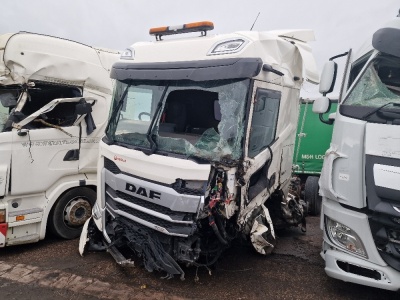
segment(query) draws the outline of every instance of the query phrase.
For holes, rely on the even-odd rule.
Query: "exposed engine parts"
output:
[[[134,196],[127,194],[138,195],[131,189],[125,189],[124,193],[112,191],[111,187],[107,188],[108,194],[107,201],[108,211],[106,215],[106,233],[111,242],[107,247],[121,265],[141,257],[145,268],[149,271],[163,271],[167,273],[166,278],[171,278],[178,274],[183,281],[185,274],[180,264],[209,268],[216,262],[225,249],[229,247],[234,238],[241,236],[248,240],[257,252],[264,255],[270,254],[276,246],[276,229],[302,224],[305,229],[304,208],[304,202],[290,194],[286,196],[280,191],[276,191],[261,205],[256,207],[249,213],[244,226],[237,226],[239,193],[237,188],[228,187],[229,170],[212,168],[209,182],[203,191],[204,203],[202,210],[198,214],[190,213],[174,213],[155,204],[150,204]],[[105,249],[101,244],[101,236],[92,224],[88,228],[89,240],[88,249],[96,251]],[[121,199],[140,205],[146,205],[147,209],[154,209],[154,217],[149,218],[142,211],[128,207]],[[178,180],[173,186],[174,190],[186,193],[190,192],[190,186],[183,180]],[[178,223],[170,223],[163,220],[160,213],[165,215],[170,214],[168,218],[175,219]],[[156,225],[153,229],[140,223],[144,219]],[[201,190],[197,189],[196,194]]]

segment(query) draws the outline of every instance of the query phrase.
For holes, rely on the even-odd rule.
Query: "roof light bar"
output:
[[[203,21],[201,22],[196,22],[173,26],[167,26],[152,28],[150,29],[149,34],[152,35],[156,36],[156,40],[161,40],[161,37],[165,35],[169,35],[185,33],[196,32],[201,32],[202,36],[206,34],[208,30],[210,30],[214,29],[214,25],[212,22],[208,21]]]

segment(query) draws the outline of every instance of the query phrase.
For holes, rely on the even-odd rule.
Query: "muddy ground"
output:
[[[182,281],[178,278],[166,280],[160,278],[165,274],[148,272],[138,264],[133,267],[120,267],[107,252],[89,253],[81,258],[78,253],[78,240],[66,241],[50,237],[36,244],[17,246],[0,249],[0,298],[5,300],[18,299],[138,299],[400,299],[400,294],[340,281],[327,277],[324,271],[324,263],[319,254],[322,241],[322,233],[319,228],[319,217],[308,217],[308,233],[302,233],[298,227],[280,233],[277,248],[271,256],[265,257],[258,254],[248,245],[238,243],[224,253],[216,269],[211,271],[204,269],[186,268],[186,280]]]

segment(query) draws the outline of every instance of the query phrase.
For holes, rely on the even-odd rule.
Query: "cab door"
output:
[[[55,99],[41,109],[27,117],[22,121],[14,125],[12,130],[11,179],[11,195],[19,195],[41,193],[45,191],[63,177],[76,174],[78,173],[79,161],[79,154],[81,133],[80,124],[83,120],[83,115],[74,115],[74,106],[79,102],[81,98],[70,98],[68,99]],[[68,119],[68,121],[62,122],[58,121],[60,125],[54,125],[53,119],[58,118],[57,113],[62,118]]]
[[[9,114],[12,108],[16,106],[17,102],[17,91],[8,89],[1,89],[0,92],[0,197],[3,197],[7,194],[9,182],[10,167],[11,159],[11,154],[12,136],[11,132],[6,132],[5,129]]]

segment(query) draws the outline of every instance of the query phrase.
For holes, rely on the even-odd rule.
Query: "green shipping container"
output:
[[[307,175],[313,175],[311,174],[319,175],[321,171],[323,163],[323,159],[326,151],[329,148],[332,134],[333,126],[320,122],[319,115],[312,112],[312,108],[313,100],[305,99],[301,99],[300,109],[295,146],[293,162],[294,168],[294,173],[300,175],[302,174]],[[336,111],[337,105],[337,100],[331,100],[331,104],[330,111],[324,115],[324,120],[328,120],[329,114]]]

